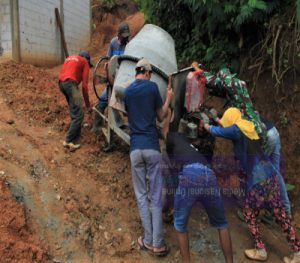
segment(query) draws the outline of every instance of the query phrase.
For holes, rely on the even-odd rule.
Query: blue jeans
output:
[[[64,95],[66,99],[69,106],[69,109],[71,121],[69,129],[66,135],[65,141],[68,143],[72,142],[73,143],[78,143],[80,138],[81,131],[81,127],[83,120],[84,116],[83,107],[82,97],[80,93],[78,85],[76,82],[70,80],[66,80],[68,81],[59,82],[59,87],[61,91]]]
[[[279,133],[275,126],[272,129],[268,130],[267,135],[267,142],[266,149],[265,151],[270,160],[277,171],[278,172],[279,184],[281,199],[283,203],[285,209],[288,214],[291,214],[291,207],[288,195],[287,193],[284,179],[280,171],[280,154],[281,146]]]
[[[155,247],[162,247],[164,244],[163,225],[162,216],[162,184],[163,186],[161,171],[161,153],[155,150],[147,149],[142,150],[133,150],[130,154],[131,165],[133,185],[138,205],[140,216],[144,230],[144,237],[143,241],[148,245],[152,245]]]
[[[215,175],[213,171],[204,165],[197,163],[185,165],[179,177],[179,184],[176,190],[174,205],[174,226],[177,231],[182,232],[187,232],[187,225],[190,212],[195,203],[198,201],[203,205],[208,215],[211,226],[212,226],[218,229],[223,229],[228,228],[228,223],[226,219],[223,202]]]
[[[100,97],[97,105],[96,106],[97,110],[100,110],[98,111],[103,112],[106,108],[108,105],[108,87],[106,87],[103,91]]]

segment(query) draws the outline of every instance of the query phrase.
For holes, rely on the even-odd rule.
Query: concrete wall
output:
[[[0,0],[0,60],[6,60],[11,58],[12,56],[12,44],[11,19],[10,0]]]
[[[91,23],[90,4],[90,0],[63,0],[64,20],[64,24],[65,36],[67,44],[68,49],[70,54],[77,54],[79,50],[86,48],[90,41],[90,37],[91,33],[90,28]]]
[[[23,62],[38,65],[55,65],[61,63],[63,58],[61,39],[55,16],[55,8],[59,8],[64,30],[69,54],[76,54],[82,49],[86,48],[90,41],[91,30],[90,23],[91,18],[90,9],[90,0],[0,0],[0,45],[3,47],[0,49],[0,58],[5,56],[11,58],[19,58]],[[13,13],[13,19],[10,18],[13,4],[18,7]],[[16,16],[19,22],[12,23]],[[17,37],[12,33],[12,29],[14,33],[18,32]],[[12,42],[12,35],[15,36]],[[1,52],[2,48],[6,52]]]
[[[61,56],[61,48],[59,32],[56,23],[54,9],[56,8],[60,8],[60,0],[46,0],[42,1],[38,0],[19,0],[19,20],[20,42],[20,51],[21,61],[38,65],[54,65],[60,62]]]

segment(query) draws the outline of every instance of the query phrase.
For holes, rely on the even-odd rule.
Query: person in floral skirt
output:
[[[284,263],[300,263],[300,243],[296,236],[295,230],[291,223],[290,217],[287,214],[282,203],[279,188],[278,172],[264,153],[259,136],[256,131],[253,122],[243,119],[241,111],[237,108],[230,108],[225,111],[222,118],[216,121],[222,126],[217,126],[209,125],[209,118],[203,113],[204,128],[214,136],[222,137],[232,140],[234,147],[234,153],[247,175],[247,192],[243,210],[244,217],[254,241],[255,248],[251,249],[245,250],[245,255],[249,258],[254,260],[263,261],[267,260],[267,254],[258,224],[257,219],[259,213],[262,208],[268,208],[273,212],[275,219],[286,235],[288,243],[294,253],[292,257],[284,257]]]

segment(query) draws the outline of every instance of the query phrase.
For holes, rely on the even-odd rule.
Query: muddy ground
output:
[[[81,143],[83,148],[75,152],[70,152],[62,147],[62,142],[69,123],[67,105],[57,86],[57,75],[60,68],[44,69],[28,65],[8,62],[0,65],[0,199],[0,254],[1,262],[51,262],[84,263],[111,262],[180,262],[180,256],[172,224],[166,224],[166,239],[172,250],[168,258],[158,259],[137,250],[135,242],[142,232],[131,182],[130,164],[127,145],[118,140],[118,148],[109,153],[102,152],[104,138],[90,133],[92,117],[86,112]],[[118,9],[107,12],[94,7],[97,11],[94,15],[95,28],[90,49],[94,62],[106,52],[107,46],[120,21],[126,18],[136,33],[142,25],[144,20],[143,14],[137,12],[134,6],[127,7],[122,5]],[[189,228],[191,239],[191,250],[193,262],[218,263],[223,261],[222,255],[215,230],[209,227],[207,217],[202,209],[196,208],[191,218]],[[299,179],[296,175],[299,162],[297,156],[297,123],[293,122],[289,128],[280,125],[287,168],[286,173],[288,181],[299,186]],[[251,247],[252,243],[245,224],[238,219],[233,205],[229,200],[227,214],[232,234],[235,262],[248,262],[243,255],[244,249]],[[269,262],[280,262],[281,258],[290,253],[283,237],[278,228],[271,225],[263,225],[263,231],[269,252]],[[265,95],[258,90],[253,93],[259,109],[269,117],[273,117],[277,124],[282,124],[282,120],[271,109],[272,99],[264,100]],[[294,207],[295,223],[300,227],[298,199],[295,192],[291,194]],[[230,153],[230,147],[218,140],[218,152],[225,150]],[[290,120],[298,111],[285,109]],[[97,101],[91,90],[89,90],[92,101]]]

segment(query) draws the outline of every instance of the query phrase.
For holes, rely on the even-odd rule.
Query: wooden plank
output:
[[[20,62],[21,60],[20,39],[20,34],[19,15],[19,5],[18,0],[13,0],[11,1],[10,2],[11,21],[12,39],[12,57],[14,61]]]
[[[58,8],[55,8],[55,14],[57,22],[61,35],[61,40],[65,56],[67,58],[69,55],[66,42],[65,39],[64,31],[63,28],[61,20],[60,15]]]

